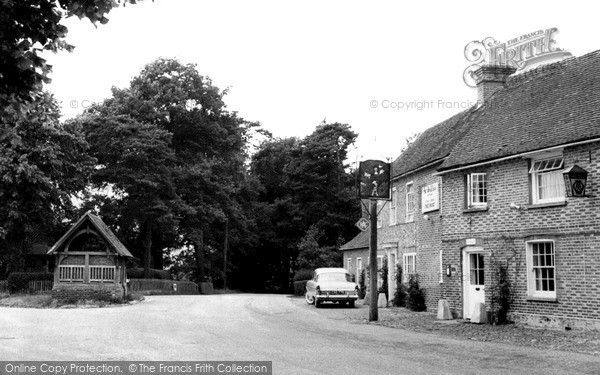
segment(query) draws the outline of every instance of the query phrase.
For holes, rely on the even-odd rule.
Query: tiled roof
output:
[[[340,250],[350,250],[368,248],[369,246],[370,235],[370,231],[366,230],[368,231],[362,231],[356,236],[351,240],[340,247]]]
[[[396,177],[415,170],[429,164],[440,161],[448,155],[467,130],[467,126],[463,119],[464,117],[469,115],[469,110],[457,114],[442,122],[426,130],[412,143],[408,147],[392,164],[392,177]]]
[[[571,58],[555,63],[543,66],[528,72],[509,77],[505,87],[492,95],[488,102],[465,119],[468,130],[440,167],[440,171],[492,160],[569,143],[592,139],[600,137],[600,50],[577,58]]]
[[[53,254],[74,234],[83,226],[85,222],[90,222],[94,227],[103,237],[117,254],[127,257],[134,257],[106,225],[101,218],[88,211],[56,242],[48,252],[48,254]]]

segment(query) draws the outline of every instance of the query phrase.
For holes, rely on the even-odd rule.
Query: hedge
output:
[[[296,271],[294,275],[293,280],[294,282],[298,281],[309,280],[313,278],[313,272],[315,271],[308,269],[301,269],[297,271]]]
[[[134,292],[151,292],[151,294],[178,294],[182,295],[191,294],[199,294],[198,286],[195,282],[188,281],[164,280],[160,279],[130,279],[128,285],[128,290]],[[176,290],[174,289],[174,285],[176,285]]]
[[[150,279],[172,280],[172,275],[168,270],[156,269],[150,269]],[[144,268],[126,268],[127,278],[132,279],[144,279]]]
[[[13,272],[8,276],[7,281],[7,285],[9,293],[27,293],[29,290],[29,285],[30,281],[53,281],[55,276],[51,273],[41,272],[32,272],[28,273],[24,272]]]
[[[299,296],[300,296],[304,295],[306,287],[306,284],[308,280],[304,280],[300,281],[295,281],[294,284],[294,295]]]

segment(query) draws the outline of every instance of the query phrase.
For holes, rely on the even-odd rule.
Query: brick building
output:
[[[525,73],[514,74],[514,69],[502,67],[484,67],[477,72],[479,104],[427,130],[393,163],[392,199],[382,212],[378,238],[378,250],[388,257],[389,264],[401,263],[406,271],[417,273],[425,293],[428,310],[436,309],[438,298],[447,299],[456,316],[469,318],[475,303],[484,302],[488,311],[496,308],[492,300],[498,285],[498,271],[503,268],[507,271],[511,299],[509,315],[513,320],[557,326],[600,327],[600,255],[598,198],[600,179],[600,51],[543,66]],[[585,197],[566,197],[563,172],[576,165],[588,172]],[[349,260],[345,250],[344,265]],[[435,209],[436,198],[440,209]]]
[[[497,282],[494,277],[501,266],[507,267],[512,301],[508,312],[514,320],[558,326],[594,326],[600,329],[600,252],[598,204],[600,141],[600,52],[594,52],[587,55],[544,66],[529,72],[508,77],[514,70],[498,68],[480,69],[478,79],[479,104],[464,120],[469,129],[438,169],[443,182],[442,227],[443,263],[450,266],[452,275],[444,277],[443,295],[460,316],[469,317],[475,302],[484,302],[489,311]],[[562,171],[576,165],[589,172],[585,197],[566,197]],[[505,82],[504,87],[496,85],[498,81]]]

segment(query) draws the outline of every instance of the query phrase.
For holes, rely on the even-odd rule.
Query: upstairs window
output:
[[[415,202],[415,198],[414,187],[412,182],[411,182],[406,185],[406,222],[413,222],[414,220],[415,206],[416,206]]]
[[[534,160],[530,169],[531,179],[532,199],[534,204],[561,202],[565,200],[565,192],[564,179],[561,172],[563,165],[563,157],[555,158],[539,160]]]
[[[467,176],[467,208],[482,208],[487,207],[488,198],[487,185],[487,177],[486,173],[472,173]]]
[[[392,189],[391,195],[390,210],[389,209],[390,217],[390,226],[392,225],[396,225],[397,223],[397,190],[394,186]]]

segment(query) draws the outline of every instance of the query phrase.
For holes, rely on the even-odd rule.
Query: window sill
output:
[[[466,208],[461,211],[464,213],[480,212],[484,212],[488,211],[488,206],[483,207],[483,206],[481,207],[474,207]]]
[[[554,207],[566,206],[567,205],[567,201],[566,200],[564,201],[557,202],[541,203],[533,204],[525,206],[526,210],[543,208]]]
[[[541,297],[531,296],[527,296],[526,299],[528,301],[550,302],[558,302],[557,298],[555,297]]]

